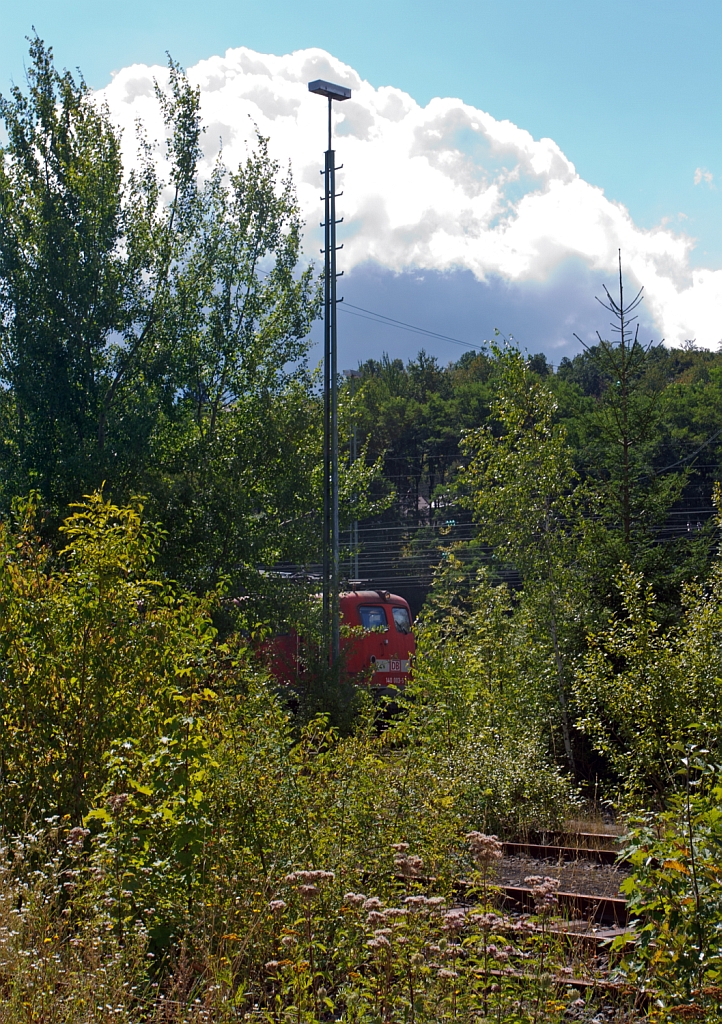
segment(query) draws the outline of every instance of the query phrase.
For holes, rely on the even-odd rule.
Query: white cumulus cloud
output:
[[[649,231],[636,226],[625,207],[606,198],[602,190],[583,180],[553,139],[534,139],[527,131],[453,98],[435,98],[423,108],[404,92],[392,87],[374,88],[352,69],[321,49],[307,49],[283,56],[263,54],[241,47],[202,61],[188,70],[189,80],[200,88],[207,169],[212,167],[222,142],[224,162],[231,168],[243,160],[254,139],[255,126],[271,140],[271,152],[285,164],[290,159],[303,212],[309,226],[308,251],[318,252],[322,181],[319,171],[326,142],[325,100],[308,93],[307,82],[322,77],[352,88],[352,99],[334,106],[334,134],[343,196],[338,205],[343,217],[344,269],[371,260],[393,271],[467,269],[482,281],[494,274],[511,281],[544,281],[561,264],[577,258],[590,269],[608,275],[615,269],[618,248],[622,249],[625,267],[645,288],[648,309],[669,344],[694,336],[700,345],[715,345],[722,335],[722,271],[689,268],[689,254],[694,242],[662,225]],[[134,65],[121,70],[100,94],[123,131],[125,157],[132,162],[136,152],[135,122],[141,119],[150,138],[163,138],[163,126],[153,87],[154,79],[166,89],[169,71],[159,66]],[[694,178],[712,184],[709,173],[700,167]]]
[[[695,186],[705,183],[708,187],[713,188],[713,174],[704,168],[700,167],[697,167],[694,174],[694,182]]]

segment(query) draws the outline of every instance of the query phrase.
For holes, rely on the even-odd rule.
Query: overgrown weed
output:
[[[252,912],[235,916],[232,932],[216,915],[216,929],[190,930],[165,954],[153,953],[150,935],[138,919],[121,937],[114,905],[102,898],[106,879],[96,857],[95,838],[85,830],[52,823],[43,837],[36,835],[3,851],[0,933],[1,1021],[5,1024],[34,1021],[116,1021],[219,1022],[243,1020],[306,1022],[340,1020],[349,1022],[513,1021],[632,1020],[629,997],[606,989],[600,1001],[591,984],[600,972],[591,958],[584,964],[572,946],[551,929],[555,909],[553,887],[548,880],[533,880],[537,913],[513,918],[496,908],[492,861],[479,846],[494,850],[495,838],[471,834],[470,875],[477,899],[473,906],[461,906],[423,874],[427,865],[403,843],[394,843],[384,896],[347,889],[344,878],[327,869],[297,869],[275,878],[273,885],[242,894]],[[568,983],[573,971],[581,987]],[[199,907],[185,924],[204,913]]]

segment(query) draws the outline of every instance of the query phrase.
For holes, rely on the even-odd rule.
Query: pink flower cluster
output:
[[[310,899],[317,895],[319,891],[317,883],[322,883],[328,881],[332,881],[335,877],[334,873],[330,871],[318,870],[300,870],[289,873],[285,877],[285,882],[292,885],[297,885],[299,894],[306,899]]]
[[[503,853],[503,845],[496,835],[488,835],[476,831],[472,831],[466,835],[473,858],[481,867],[487,868],[496,861],[502,859]]]

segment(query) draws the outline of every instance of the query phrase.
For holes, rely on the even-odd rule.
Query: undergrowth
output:
[[[3,885],[0,906],[0,1021],[38,1021],[305,1021],[369,1022],[628,1020],[635,1019],[633,991],[605,986],[606,957],[589,956],[588,945],[561,938],[553,928],[557,912],[553,879],[529,878],[535,901],[535,914],[511,917],[498,910],[492,865],[502,846],[495,838],[471,832],[464,855],[470,904],[460,905],[449,883],[426,876],[427,864],[403,842],[389,849],[391,869],[371,887],[359,871],[316,869],[277,870],[255,880],[256,889],[241,888],[224,909],[204,899],[186,909],[173,945],[159,946],[139,914],[118,917],[112,868],[88,830],[50,823],[43,837],[33,835],[3,851]]]
[[[550,688],[534,684],[534,660],[524,656],[528,622],[511,618],[511,596],[481,573],[463,608],[455,597],[453,559],[420,628],[413,686],[386,716],[366,696],[342,733],[325,714],[293,715],[263,673],[240,628],[220,639],[212,623],[223,592],[199,599],[152,575],[157,536],[144,524],[139,503],[121,510],[95,494],[65,524],[66,550],[52,555],[35,528],[36,503],[18,505],[15,523],[0,525],[0,716],[0,1024],[166,1021],[409,1024],[444,1021],[532,1024],[568,1020],[715,1019],[719,787],[709,783],[698,801],[688,772],[683,804],[659,818],[656,845],[643,836],[636,841],[633,904],[660,926],[639,933],[633,955],[560,933],[554,885],[545,877],[528,879],[537,909],[532,916],[510,916],[493,885],[500,841],[560,828],[583,809],[570,775],[554,764],[544,733]],[[701,881],[710,910],[702,913]]]

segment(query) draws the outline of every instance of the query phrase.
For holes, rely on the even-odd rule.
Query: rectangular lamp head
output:
[[[351,98],[351,91],[349,88],[319,79],[308,83],[308,88],[310,92],[324,96],[334,100],[342,101]]]

